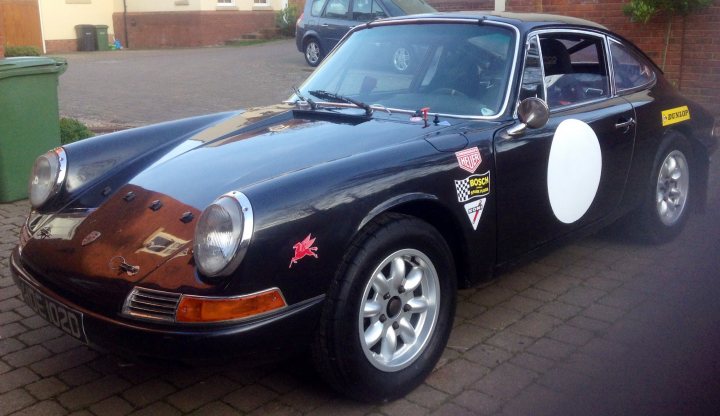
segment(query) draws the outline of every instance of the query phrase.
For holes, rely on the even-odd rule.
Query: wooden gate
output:
[[[4,39],[5,45],[12,46],[32,46],[36,47],[43,53],[43,45],[38,2],[38,0],[0,0],[0,19],[2,19],[5,33]]]

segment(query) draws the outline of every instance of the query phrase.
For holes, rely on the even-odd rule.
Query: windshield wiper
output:
[[[371,107],[367,104],[360,101],[355,100],[351,98],[340,95],[323,90],[315,90],[311,91],[308,91],[308,93],[318,98],[323,99],[329,99],[347,103],[352,104],[360,108],[364,109],[367,117],[371,116],[373,111]]]
[[[311,110],[315,110],[317,108],[317,104],[311,99],[305,98],[297,87],[292,87],[292,90],[298,98],[298,102],[297,100],[296,103],[297,104],[302,108],[304,103],[305,104],[309,105],[309,106]]]

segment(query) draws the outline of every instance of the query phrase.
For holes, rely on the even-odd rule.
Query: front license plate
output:
[[[27,284],[20,279],[16,279],[17,284],[27,305],[35,311],[39,315],[66,333],[83,342],[87,343],[83,322],[83,314],[67,307],[53,300]]]

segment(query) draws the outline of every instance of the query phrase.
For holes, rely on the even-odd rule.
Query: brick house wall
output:
[[[0,59],[3,59],[4,55],[5,47],[5,39],[4,20],[0,18]]]
[[[495,0],[429,0],[427,3],[439,11],[447,12],[452,11],[475,10],[493,10],[495,6]]]
[[[182,47],[217,45],[221,44],[228,40],[237,39],[245,34],[257,32],[263,29],[273,28],[275,24],[275,15],[273,10],[266,11],[241,11],[227,12],[223,11],[179,12],[127,13],[128,44],[130,48],[149,48]],[[125,28],[123,20],[123,13],[114,13],[113,22],[115,37],[125,42]]]
[[[720,5],[715,5],[698,13],[685,18],[679,17],[673,19],[669,46],[664,70],[666,77],[678,87],[683,94],[703,105],[715,114],[720,115],[720,102],[717,98],[720,94]],[[659,65],[661,65],[664,46],[667,20],[661,16],[656,17],[647,24],[633,23],[622,11],[622,5],[628,1],[610,0],[507,0],[505,10],[515,12],[536,12],[566,15],[588,19],[604,25],[611,30],[632,41]]]

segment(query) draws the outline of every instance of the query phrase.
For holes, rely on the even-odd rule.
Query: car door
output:
[[[317,30],[320,37],[321,45],[326,54],[330,51],[349,30],[355,23],[352,19],[352,15],[350,12],[351,0],[329,0],[326,4],[319,22],[319,26]]]
[[[607,58],[607,40],[603,34],[577,30],[549,30],[535,33],[528,37],[523,76],[519,90],[519,101],[533,95],[548,102],[550,116],[546,125],[538,129],[527,129],[515,136],[502,129],[495,136],[497,180],[498,261],[503,263],[603,218],[613,212],[620,202],[632,156],[635,134],[635,116],[633,108],[625,99],[615,96],[611,88]]]

